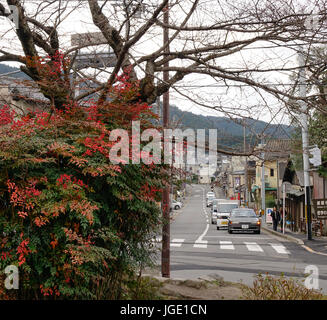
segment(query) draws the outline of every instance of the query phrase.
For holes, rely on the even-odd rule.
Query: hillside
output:
[[[218,144],[222,146],[227,146],[232,147],[243,146],[244,139],[243,134],[244,129],[242,124],[238,124],[239,119],[232,120],[226,117],[205,116],[183,111],[175,106],[171,106],[170,109],[171,119],[172,123],[178,124],[178,126],[182,128],[205,129],[218,129]],[[246,120],[246,141],[252,145],[258,143],[257,138],[254,133],[259,134],[263,132],[271,138],[278,138],[285,139],[290,138],[293,128],[289,126],[281,124],[280,125],[268,124],[266,122],[247,118]]]
[[[6,74],[12,72],[17,71],[20,69],[4,64],[0,64],[0,74]],[[22,72],[18,72],[18,73],[7,75],[14,78],[29,79],[30,79],[27,75]]]

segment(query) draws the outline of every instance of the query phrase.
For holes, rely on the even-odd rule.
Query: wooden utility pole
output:
[[[162,277],[170,278],[170,186],[167,186],[163,192],[162,207],[163,217],[162,240],[162,257],[161,261]],[[163,30],[163,42],[165,47],[164,52],[169,54],[169,46],[165,44],[167,44],[169,40],[169,31],[167,26],[169,22],[169,4],[163,10],[164,29]],[[163,94],[163,124],[164,128],[169,128],[169,90]],[[163,72],[163,81],[168,83],[169,79],[169,71],[166,69],[169,67],[169,63],[167,61],[164,65],[165,70]]]

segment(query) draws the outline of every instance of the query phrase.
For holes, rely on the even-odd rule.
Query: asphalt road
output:
[[[215,225],[211,224],[210,215],[210,208],[206,207],[205,198],[208,187],[200,185],[193,185],[191,194],[186,201],[184,206],[175,216],[171,224],[171,278],[195,279],[207,276],[213,277],[221,275],[226,281],[241,282],[251,285],[256,274],[266,272],[272,275],[283,275],[304,280],[305,268],[314,264],[319,270],[319,287],[327,294],[327,258],[307,251],[297,244],[263,231],[259,234],[228,234],[227,230],[217,230]],[[221,194],[215,194],[220,198]]]

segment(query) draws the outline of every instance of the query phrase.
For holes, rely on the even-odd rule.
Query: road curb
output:
[[[264,226],[261,226],[262,229],[268,232],[277,236],[291,241],[303,246],[304,244],[304,242],[300,239],[298,239],[292,236],[280,233],[270,229]]]
[[[303,248],[309,252],[316,254],[321,255],[327,256],[327,253],[320,252],[316,251],[309,247],[305,245],[302,245]]]
[[[304,242],[300,239],[298,239],[289,235],[282,234],[280,233],[263,226],[261,228],[268,232],[277,236],[287,239],[300,245],[307,251],[315,254],[327,256],[327,253],[316,251],[310,247],[304,244]]]

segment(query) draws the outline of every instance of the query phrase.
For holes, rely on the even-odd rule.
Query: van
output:
[[[218,202],[222,201],[226,201],[226,199],[213,199],[210,214],[211,212],[211,222],[212,224],[216,224],[217,220],[216,221],[217,217],[217,206]]]
[[[221,201],[218,201],[216,210],[217,210],[216,216],[216,220],[217,230],[222,229],[227,229],[228,227],[228,220],[230,216],[232,210],[239,207],[239,203],[238,200],[225,200]]]

